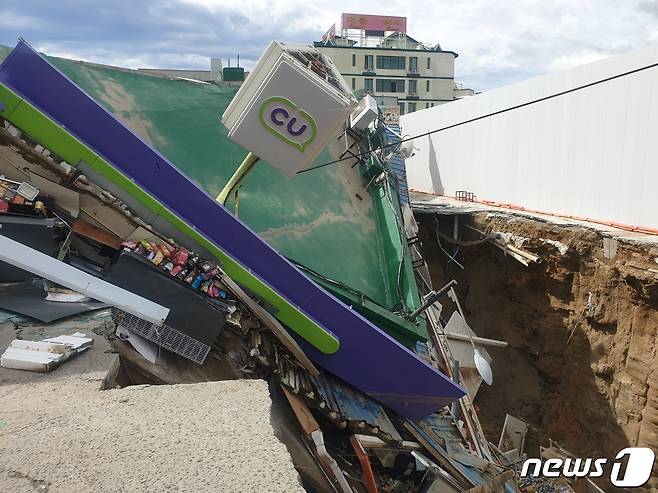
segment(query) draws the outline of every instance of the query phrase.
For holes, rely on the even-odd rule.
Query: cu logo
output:
[[[317,133],[317,128],[316,123],[312,116],[302,109],[297,107],[292,101],[283,97],[274,96],[266,99],[261,105],[259,113],[259,119],[261,123],[265,128],[279,139],[291,146],[297,148],[300,152],[304,152],[305,148],[314,140]]]

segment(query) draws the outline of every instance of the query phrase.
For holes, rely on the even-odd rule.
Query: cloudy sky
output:
[[[408,32],[418,40],[430,43],[440,42],[443,48],[457,52],[456,78],[466,86],[486,90],[547,72],[570,67],[658,42],[658,0],[475,0],[387,1],[369,0],[359,2],[308,0],[116,0],[99,2],[91,0],[0,0],[0,44],[13,46],[21,36],[38,49],[48,54],[128,67],[208,68],[210,56],[234,58],[239,53],[244,66],[250,67],[270,40],[309,42],[319,39],[324,31],[338,20],[341,12],[399,15],[408,16]]]

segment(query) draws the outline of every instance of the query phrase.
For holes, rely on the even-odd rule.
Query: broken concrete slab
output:
[[[122,389],[98,391],[104,371],[57,380],[47,380],[4,386],[2,395],[10,395],[0,407],[2,466],[0,470],[0,491],[10,491],[16,477],[30,477],[42,482],[50,492],[169,491],[261,491],[291,493],[304,491],[286,448],[275,436],[270,421],[271,401],[266,381],[258,380],[227,381],[165,386],[133,386]]]
[[[83,332],[94,340],[93,346],[75,358],[70,360],[55,371],[44,373],[14,370],[0,367],[0,387],[14,384],[36,382],[46,380],[56,380],[69,377],[73,375],[83,375],[90,372],[105,371],[109,368],[116,354],[112,354],[112,348],[104,336],[106,324],[112,320],[107,309],[100,311],[77,315],[66,320],[45,325],[33,320],[12,318],[0,323],[0,348],[7,348],[13,340],[18,339],[38,341],[62,335],[71,335],[77,332]]]
[[[12,347],[8,347],[0,358],[0,366],[10,369],[33,371],[45,373],[51,371],[62,363],[65,358],[65,354],[45,351],[35,351],[24,349],[19,349]]]
[[[61,335],[40,341],[33,341],[16,339],[12,341],[0,358],[0,366],[5,368],[41,372],[50,372],[71,358],[93,346],[93,339],[86,336],[82,333],[77,332],[71,335]]]

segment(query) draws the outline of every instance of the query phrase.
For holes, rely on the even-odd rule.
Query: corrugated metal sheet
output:
[[[404,134],[417,135],[435,129],[453,127],[413,141],[419,151],[406,162],[410,188],[436,194],[453,196],[458,189],[473,192],[481,199],[514,204],[536,210],[653,228],[658,228],[658,196],[654,189],[658,179],[658,140],[654,137],[658,131],[658,45],[613,57],[569,70],[540,77],[447,104],[405,115],[400,119]]]
[[[320,374],[318,378],[313,378],[314,382],[320,388],[322,388],[322,393],[327,397],[331,396],[331,401],[337,406],[335,410],[339,411],[340,415],[355,425],[358,429],[361,424],[368,424],[396,441],[402,441],[400,436],[387,415],[383,407],[375,401],[363,393],[346,384],[328,374]]]
[[[402,438],[388,416],[383,406],[357,389],[343,382],[329,373],[321,371],[318,377],[311,377],[305,372],[283,357],[278,357],[279,366],[278,370],[282,383],[294,393],[302,395],[308,401],[310,405],[342,426],[349,426],[352,431],[370,433],[390,441],[401,442]]]
[[[408,204],[410,200],[409,197],[405,160],[401,158],[398,154],[394,154],[388,159],[388,164],[397,178],[398,184],[398,191],[401,204]],[[389,142],[400,142],[400,128],[398,124],[388,124],[386,128],[386,134]]]
[[[407,422],[407,426],[411,427],[423,440],[430,447],[434,449],[437,454],[446,460],[474,485],[479,485],[487,483],[492,478],[484,474],[477,468],[472,465],[466,465],[458,460],[459,456],[455,454],[455,449],[451,450],[449,443],[458,444],[457,440],[458,432],[452,423],[438,424],[425,420],[419,423],[415,423]],[[471,456],[469,457],[477,460],[477,456]]]

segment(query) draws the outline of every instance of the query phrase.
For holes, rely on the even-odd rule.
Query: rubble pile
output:
[[[143,467],[151,491],[161,485],[185,490],[294,491],[299,485],[287,473],[278,476],[272,462],[281,465],[281,446],[269,438],[246,455],[239,441],[257,442],[258,432],[274,430],[286,446],[306,491],[351,493],[494,492],[502,484],[508,492],[571,491],[569,484],[552,485],[520,479],[527,425],[510,415],[497,446],[484,433],[474,401],[481,386],[493,382],[488,346],[506,347],[507,342],[479,337],[471,330],[452,281],[441,288],[432,285],[428,267],[420,252],[417,223],[398,197],[397,181],[388,163],[395,150],[382,114],[372,109],[360,128],[341,121],[339,136],[327,146],[341,159],[348,155],[361,174],[358,189],[381,215],[378,241],[386,244],[378,254],[395,281],[386,289],[395,294],[391,306],[380,305],[349,286],[292,262],[270,246],[148,144],[22,42],[0,68],[0,100],[10,111],[0,113],[0,170],[9,178],[0,180],[0,260],[7,269],[0,277],[6,297],[0,297],[0,309],[45,322],[108,307],[111,315],[102,333],[118,356],[104,378],[102,397],[87,391],[77,411],[91,420],[80,428],[95,434],[93,447],[111,440],[113,451],[102,450],[101,456],[126,454],[106,466],[127,468],[125,488],[144,489]],[[29,433],[30,444],[39,441],[50,432],[73,450],[76,442],[63,427],[44,427]],[[320,57],[309,49],[288,62],[317,68]],[[147,452],[133,443],[140,428],[154,427]],[[46,97],[49,91],[73,102],[80,115]],[[262,413],[266,382],[272,397],[271,417]],[[60,417],[37,405],[27,416],[42,415],[56,421]],[[95,483],[88,477],[73,477],[74,489]],[[23,78],[26,65],[42,77]],[[87,350],[62,368],[96,353]],[[351,92],[346,91],[344,112],[351,108]],[[52,296],[37,284],[48,279]],[[256,412],[249,407],[259,395],[261,405]],[[48,380],[47,392],[56,392],[55,380]],[[65,491],[66,480],[51,483]],[[36,465],[30,474],[46,475]],[[276,116],[288,110],[272,106]],[[370,152],[377,143],[385,152]],[[109,476],[97,480],[106,488]],[[20,117],[26,107],[32,118]],[[282,103],[275,96],[267,104]],[[102,475],[102,463],[93,474]],[[21,432],[13,423],[11,433]]]

